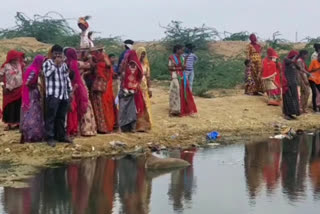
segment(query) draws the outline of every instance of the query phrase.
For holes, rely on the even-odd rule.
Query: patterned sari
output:
[[[121,66],[121,77],[122,75],[121,84],[121,89],[119,95],[119,125],[123,132],[132,132],[136,130],[137,121],[139,118],[143,118],[147,115],[146,106],[140,86],[143,76],[143,70],[139,59],[135,51],[132,50],[127,52]],[[145,123],[141,123],[144,130],[137,130],[139,131],[143,131],[151,128],[151,124]]]
[[[247,60],[248,58],[251,62],[251,73],[255,84],[255,88],[254,93],[262,92],[263,90],[262,82],[261,80],[262,62],[261,53],[251,44],[250,43],[247,47]]]
[[[145,48],[142,47],[137,49],[137,53],[138,59],[141,59],[141,56],[143,52],[146,54],[144,59],[141,63],[143,71],[143,76],[141,81],[140,86],[145,104],[146,109],[142,115],[138,116],[137,123],[137,128],[136,126],[137,131],[146,131],[151,129],[152,122],[151,117],[151,103],[149,94],[150,74],[150,67],[149,62],[147,57],[147,53]]]
[[[113,93],[112,82],[113,70],[111,64],[107,55],[98,51],[92,54],[94,55],[97,62],[96,67],[96,78],[98,78],[102,81],[107,85],[106,90],[102,92],[100,91],[92,91],[92,103],[95,114],[96,122],[97,122],[98,132],[103,133],[109,133],[113,131],[116,123],[116,112],[114,98]]]
[[[43,115],[42,113],[43,111],[41,107],[40,92],[38,88],[38,79],[44,58],[44,57],[39,55],[35,59],[31,66],[27,69],[23,76],[22,97],[21,120],[20,125],[20,129],[22,134],[22,138],[23,142],[41,142],[45,137],[45,132]]]
[[[170,86],[169,105],[169,111],[170,115],[177,116],[185,116],[192,115],[198,112],[194,100],[193,95],[190,89],[188,79],[186,78],[182,69],[184,61],[182,56],[178,56],[174,54],[169,57],[169,68],[171,72],[171,76],[172,78]]]
[[[86,112],[81,119],[80,124],[80,132],[82,136],[95,136],[97,133],[97,127],[94,114],[93,108],[90,100],[89,99],[88,107]],[[79,68],[81,75],[82,81],[85,82],[84,77],[83,78],[85,71],[86,70],[90,69],[90,64],[88,63],[83,62],[79,61],[78,64],[79,64]],[[86,87],[88,96],[89,96],[89,91],[86,85],[84,86]]]

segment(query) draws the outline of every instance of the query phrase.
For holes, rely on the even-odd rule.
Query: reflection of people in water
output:
[[[116,179],[116,172],[115,170],[116,164],[114,160],[102,157],[97,159],[96,164],[95,174],[94,175],[92,188],[90,196],[90,200],[89,204],[90,208],[90,213],[103,214],[110,214],[112,213],[114,197],[115,191],[114,186]]]
[[[299,192],[304,193],[306,190],[306,184],[307,172],[307,168],[310,157],[311,141],[307,139],[310,137],[306,136],[298,136],[299,145],[298,146],[298,157],[297,170],[296,185]]]
[[[245,145],[245,156],[244,160],[245,164],[245,173],[247,185],[250,197],[254,199],[257,195],[263,185],[261,185],[265,182],[268,193],[272,193],[276,189],[279,182],[280,174],[280,168],[282,145],[278,140],[272,140],[269,142],[262,142],[253,144],[249,144]]]
[[[81,163],[75,164],[70,164],[68,168],[67,169],[67,173],[68,185],[71,192],[72,197],[72,201],[74,213],[81,214],[86,212],[88,208],[88,205],[90,193],[93,182],[93,178],[95,171],[96,160],[94,159],[86,159],[79,162]]]
[[[267,155],[265,164],[263,167],[263,174],[264,180],[266,183],[267,189],[269,193],[272,193],[277,187],[278,182],[280,177],[280,167],[282,147],[281,143],[277,140],[273,139],[267,144],[268,146],[266,153],[266,155]]]
[[[264,143],[249,144],[245,145],[245,155],[244,159],[245,167],[245,173],[248,191],[249,191],[250,198],[254,199],[260,190],[262,186],[262,172],[261,167],[265,161],[264,161],[267,149],[267,144],[263,142]]]
[[[309,143],[306,136],[298,136],[290,141],[285,139],[283,142],[283,157],[282,161],[281,170],[282,181],[283,191],[291,201],[296,201],[302,197],[306,197],[305,191],[307,170],[307,166],[310,152]]]
[[[28,188],[24,188],[18,189],[9,187],[5,187],[4,190],[4,208],[7,214],[32,214],[31,211],[31,205],[30,207],[31,199],[31,194],[29,189]]]
[[[189,162],[191,166],[187,168],[182,170],[178,170],[171,173],[171,184],[168,191],[169,199],[173,202],[173,206],[174,210],[180,210],[180,211],[184,209],[183,200],[186,204],[190,204],[192,200],[192,194],[193,194],[196,187],[195,182],[192,163],[193,165],[193,160],[196,149],[188,149],[190,150],[185,150],[181,151],[180,156],[180,158],[185,160]]]
[[[118,188],[120,199],[122,203],[122,213],[130,213],[134,214],[137,213],[142,214],[146,214],[150,212],[149,208],[151,193],[151,182],[149,185],[146,179],[144,162],[144,159],[137,158],[139,159],[128,157],[122,159],[117,162],[118,167],[119,179],[119,184]]]
[[[56,169],[46,169],[43,174],[44,178],[43,179],[42,193],[43,195],[41,196],[43,203],[40,205],[42,205],[40,213],[57,213],[57,209],[59,213],[70,213],[72,208],[71,209],[71,204],[69,198],[69,193],[66,180],[65,177],[65,173],[66,169],[64,168],[58,168]]]
[[[312,144],[312,150],[311,154],[309,170],[310,172],[310,178],[312,182],[315,197],[320,198],[320,144],[319,133],[317,133],[316,136],[314,136]]]

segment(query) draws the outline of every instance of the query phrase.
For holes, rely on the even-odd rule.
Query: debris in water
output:
[[[12,152],[11,151],[11,149],[10,148],[6,148],[4,151],[8,153]]]
[[[162,145],[161,147],[160,145],[160,150],[166,150],[167,148],[166,147]]]
[[[209,143],[211,144],[207,144],[212,147],[219,146],[221,144],[217,143]]]
[[[171,136],[172,141],[173,140],[177,138],[178,136],[179,138],[179,134],[177,133]]]
[[[113,141],[109,143],[112,147],[120,147],[124,148],[127,147],[127,144],[123,142],[119,141]]]
[[[270,135],[270,139],[281,139],[279,140],[286,138],[286,135],[280,134],[279,135],[271,136]]]
[[[212,141],[213,140],[215,140],[222,137],[220,135],[219,133],[220,132],[214,131],[207,134],[207,140]]]

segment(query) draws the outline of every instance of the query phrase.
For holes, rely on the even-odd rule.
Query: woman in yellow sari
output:
[[[146,114],[142,117],[138,117],[137,125],[136,130],[139,131],[147,131],[151,129],[152,122],[151,117],[151,105],[150,98],[152,97],[151,84],[151,74],[149,61],[147,56],[147,52],[145,48],[141,47],[137,49],[138,60],[139,59],[140,60],[143,70],[143,77],[140,86],[142,92],[146,107]]]

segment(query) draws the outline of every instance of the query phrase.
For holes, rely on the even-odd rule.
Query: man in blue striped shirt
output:
[[[194,45],[192,44],[187,44],[185,50],[185,54],[183,55],[185,60],[185,71],[186,76],[189,81],[191,91],[192,91],[194,78],[194,68],[196,61],[197,63],[198,57],[193,53]]]

